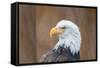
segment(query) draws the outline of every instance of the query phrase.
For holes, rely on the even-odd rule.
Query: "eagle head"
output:
[[[61,21],[57,23],[57,25],[50,30],[50,35],[51,39],[53,36],[57,36],[59,40],[55,46],[54,49],[57,50],[59,46],[60,47],[61,46],[67,49],[68,48],[69,48],[72,54],[78,53],[80,49],[81,39],[81,37],[79,29],[77,25],[71,21],[67,20],[61,20]]]

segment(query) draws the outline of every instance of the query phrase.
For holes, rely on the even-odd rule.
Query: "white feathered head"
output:
[[[81,41],[81,37],[80,32],[78,26],[74,23],[68,20],[60,20],[62,21],[58,22],[58,24],[50,30],[50,34],[51,38],[53,36],[58,36],[59,40],[55,47],[53,48],[57,49],[59,46],[64,46],[64,48],[70,48],[71,53],[73,54],[77,53],[80,49]],[[65,45],[63,45],[63,44],[64,44]]]

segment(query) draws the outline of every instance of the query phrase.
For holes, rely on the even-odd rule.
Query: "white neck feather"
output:
[[[81,37],[79,29],[75,29],[77,30],[69,30],[68,32],[68,30],[63,33],[64,34],[59,35],[59,40],[55,47],[56,50],[58,47],[63,45],[64,43],[64,48],[70,48],[71,53],[74,54],[79,52],[77,51],[80,51]]]

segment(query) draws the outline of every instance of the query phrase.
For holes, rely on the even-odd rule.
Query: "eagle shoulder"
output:
[[[67,55],[64,48],[60,47],[56,50],[51,50],[45,54],[44,54],[40,60],[40,62],[55,62],[66,61],[67,59]]]

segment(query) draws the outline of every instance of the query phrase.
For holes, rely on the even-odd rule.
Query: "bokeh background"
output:
[[[64,19],[73,21],[80,29],[81,34],[82,38],[82,41],[80,53],[81,59],[79,60],[92,60],[96,59],[96,9],[94,8],[90,8],[74,7],[68,7],[52,6],[47,6],[39,5],[41,6],[29,5],[19,5],[19,62],[20,64],[29,63],[39,63],[39,61],[43,54],[44,54],[54,47],[57,42],[58,39],[56,37],[52,39],[50,38],[49,33],[50,29],[56,25],[60,20]]]

